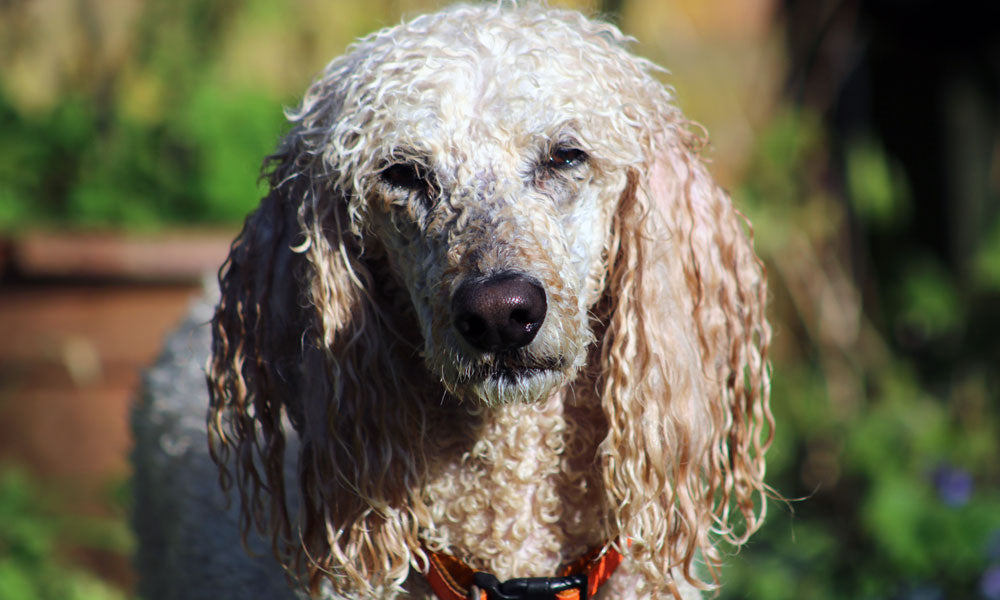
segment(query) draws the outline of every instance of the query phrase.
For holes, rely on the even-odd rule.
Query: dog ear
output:
[[[356,227],[350,222],[347,197],[328,186],[320,159],[304,150],[297,129],[290,133],[283,150],[272,158],[271,192],[247,220],[220,274],[221,297],[213,323],[213,352],[208,372],[211,401],[209,416],[210,446],[220,469],[223,486],[239,488],[244,536],[252,526],[271,535],[275,552],[293,577],[307,578],[315,591],[323,580],[354,589],[371,589],[380,585],[399,585],[408,573],[412,548],[418,548],[414,511],[423,504],[408,495],[422,466],[417,464],[412,429],[423,427],[422,402],[399,402],[415,393],[407,354],[413,354],[390,325],[391,317],[379,309],[381,291],[373,284],[372,257],[364,253]],[[286,494],[285,416],[298,432],[297,495]]]
[[[689,134],[656,137],[647,164],[631,171],[614,220],[604,322],[607,327],[599,353],[604,372],[601,391],[610,431],[601,449],[614,535],[632,541],[628,552],[638,555],[637,568],[649,568],[648,581],[663,580],[663,573],[674,569],[698,587],[711,587],[696,576],[692,563],[700,553],[715,583],[720,558],[710,534],[739,545],[760,525],[764,510],[764,456],[774,426],[768,404],[769,374],[766,358],[771,331],[764,315],[766,288],[763,264],[754,254],[745,219],[734,210],[727,195],[711,179],[692,147]]]
[[[293,332],[301,329],[302,314],[299,310],[298,281],[302,278],[305,266],[301,255],[292,252],[296,229],[293,201],[286,189],[277,186],[247,218],[219,273],[219,300],[212,323],[212,351],[207,370],[210,401],[208,420],[209,449],[220,470],[220,482],[226,491],[235,484],[239,491],[241,504],[241,520],[244,538],[253,524],[262,530],[274,530],[276,538],[291,538],[291,529],[286,502],[284,468],[286,442],[283,416],[289,414],[298,421],[297,359],[300,354],[299,341]]]

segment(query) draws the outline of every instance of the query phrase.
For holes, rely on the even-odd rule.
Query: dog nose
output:
[[[523,347],[531,343],[543,323],[547,308],[546,296],[542,287],[524,275],[506,271],[483,280],[470,280],[461,285],[452,299],[454,325],[468,343],[477,349],[488,352],[508,351]]]

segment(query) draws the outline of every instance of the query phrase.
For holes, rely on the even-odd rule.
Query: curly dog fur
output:
[[[697,157],[702,141],[674,105],[671,92],[655,79],[656,66],[627,52],[628,39],[612,26],[568,11],[505,3],[493,6],[456,6],[371,35],[331,62],[289,117],[294,126],[266,165],[271,191],[247,220],[220,275],[220,298],[213,321],[208,436],[225,487],[238,489],[243,531],[262,530],[291,574],[314,591],[350,598],[430,597],[422,575],[429,550],[446,552],[501,578],[547,575],[596,547],[614,544],[626,558],[599,598],[688,597],[717,583],[721,539],[739,545],[760,525],[764,503],[764,454],[771,437],[764,273],[739,215]],[[294,477],[288,479],[288,453],[296,453]]]

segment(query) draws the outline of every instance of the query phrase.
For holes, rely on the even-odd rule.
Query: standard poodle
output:
[[[137,519],[141,541],[139,561],[147,592],[180,586],[177,597],[261,597],[286,584],[267,561],[281,562],[296,593],[338,598],[630,599],[695,597],[716,584],[724,549],[740,545],[760,524],[765,506],[764,455],[771,437],[765,270],[753,251],[748,226],[697,156],[704,142],[676,107],[654,64],[628,53],[630,40],[609,24],[534,3],[456,6],[371,34],[330,63],[289,117],[293,127],[264,165],[271,191],[246,221],[221,272],[212,326],[207,433],[212,460],[239,502],[225,513],[204,459],[190,456],[204,430],[173,431],[197,402],[173,408],[155,405],[177,378],[156,370],[137,418]],[[239,530],[252,548],[277,557],[240,560]],[[153,505],[172,516],[157,526]]]

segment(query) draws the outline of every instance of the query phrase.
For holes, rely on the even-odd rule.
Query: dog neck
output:
[[[536,404],[514,404],[467,412],[465,442],[442,444],[422,493],[430,514],[430,522],[422,524],[422,535],[428,548],[455,556],[476,569],[488,570],[501,578],[551,576],[564,563],[574,560],[608,540],[603,496],[596,450],[606,433],[606,422],[596,401],[583,401],[569,386]],[[454,419],[449,423],[441,423],[439,431],[456,431]]]

